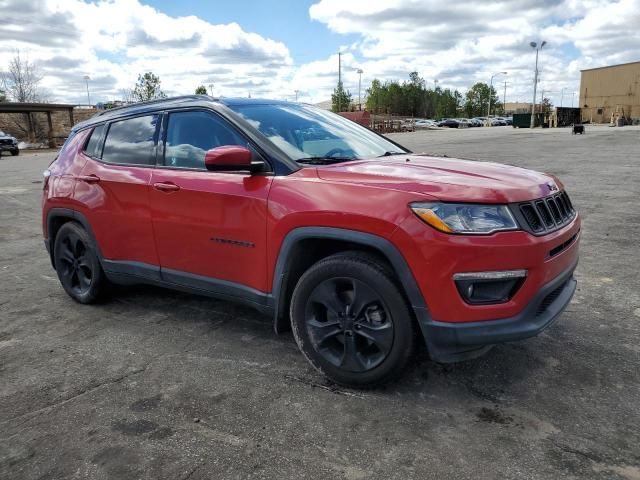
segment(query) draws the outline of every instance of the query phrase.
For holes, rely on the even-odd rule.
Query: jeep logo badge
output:
[[[547,185],[549,189],[550,192],[558,191],[558,187],[553,183],[547,183]]]

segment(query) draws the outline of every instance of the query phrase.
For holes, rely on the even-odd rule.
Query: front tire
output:
[[[18,156],[19,154],[19,149],[14,149],[16,150],[11,150],[11,152],[10,152],[12,156]]]
[[[84,304],[94,303],[103,297],[108,287],[108,282],[102,269],[95,248],[94,243],[88,233],[78,224],[74,222],[64,224],[56,234],[54,248],[54,264],[59,279],[66,293],[77,302]]]
[[[415,333],[411,312],[390,270],[380,265],[376,258],[359,252],[348,252],[330,256],[313,265],[301,277],[293,293],[290,310],[293,334],[301,351],[313,366],[332,381],[338,384],[358,388],[379,386],[400,377],[413,353],[415,345]]]

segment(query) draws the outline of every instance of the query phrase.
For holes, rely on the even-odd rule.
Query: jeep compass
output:
[[[577,286],[573,274],[578,258],[580,219],[562,183],[552,175],[506,165],[415,154],[381,135],[332,113],[299,103],[249,99],[216,99],[206,96],[190,96],[140,103],[103,112],[75,126],[55,161],[45,171],[42,220],[46,248],[65,292],[84,305],[101,299],[112,284],[146,283],[246,303],[272,316],[276,333],[291,329],[301,352],[316,369],[338,384],[361,387],[378,385],[401,376],[419,345],[426,347],[434,362],[453,362],[476,357],[498,343],[533,337],[551,324],[568,304]]]

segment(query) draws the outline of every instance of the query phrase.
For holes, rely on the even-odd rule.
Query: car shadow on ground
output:
[[[504,398],[512,396],[511,387],[519,389],[531,377],[548,366],[540,351],[526,341],[514,343],[498,345],[479,358],[452,364],[438,364],[430,359],[421,336],[414,361],[399,381],[367,391],[351,389],[333,384],[308,365],[297,347],[290,331],[279,334],[274,333],[271,317],[245,305],[146,285],[136,285],[127,287],[115,287],[111,296],[98,307],[114,313],[130,312],[128,316],[137,322],[170,325],[174,335],[201,335],[203,339],[202,348],[207,345],[207,338],[215,332],[224,343],[226,335],[232,343],[239,335],[252,338],[251,345],[243,346],[243,354],[247,354],[252,345],[269,344],[269,350],[258,350],[249,356],[252,361],[261,362],[261,356],[269,356],[268,361],[277,365],[279,353],[289,362],[281,375],[288,381],[293,381],[341,394],[360,395],[363,391],[378,395],[417,394],[439,390],[455,389],[471,399],[500,403]],[[290,360],[292,354],[297,360],[292,367]],[[199,354],[196,349],[192,354]]]

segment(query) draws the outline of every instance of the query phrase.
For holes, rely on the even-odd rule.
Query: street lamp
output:
[[[492,86],[493,80],[496,76],[503,75],[507,75],[507,72],[502,71],[504,72],[499,72],[492,75],[490,81],[489,99],[488,103],[487,120],[487,126],[491,126],[490,113],[491,104],[492,96]]]
[[[539,74],[538,69],[538,61],[539,51],[546,45],[546,41],[542,41],[539,47],[536,42],[530,42],[530,46],[536,50],[535,74],[534,77],[534,86],[533,95],[532,110],[530,128],[535,128],[535,106],[537,89],[538,75]]]
[[[363,71],[362,69],[357,69],[357,73],[359,74],[358,93],[359,105],[359,110],[362,110],[361,101],[361,79]]]
[[[297,104],[298,100],[299,90],[294,90],[295,96],[295,101]]]
[[[91,78],[87,75],[86,75],[83,77],[86,83],[86,87],[88,104],[90,106],[91,104],[89,90],[88,82]]]

